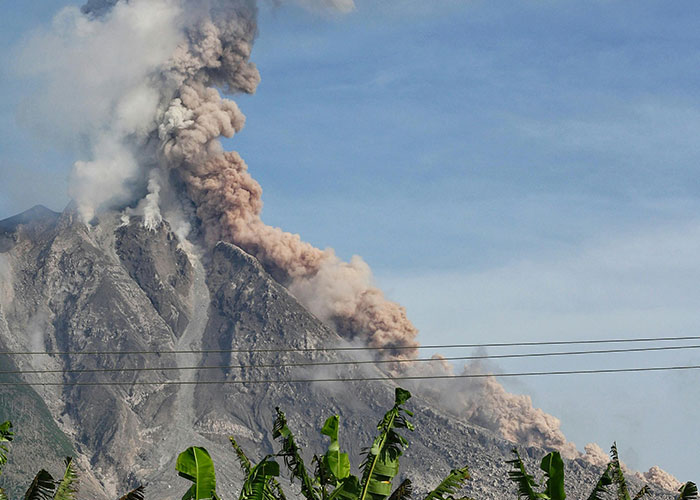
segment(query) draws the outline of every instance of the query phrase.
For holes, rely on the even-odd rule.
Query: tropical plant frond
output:
[[[321,430],[321,434],[329,437],[331,442],[326,453],[322,458],[319,464],[317,477],[323,485],[328,482],[326,477],[328,472],[337,480],[342,480],[349,476],[350,472],[350,462],[348,454],[341,452],[339,442],[339,415],[334,415],[326,420]]]
[[[362,489],[358,500],[366,500],[369,496],[374,500],[384,500],[391,492],[391,482],[398,472],[398,460],[409,442],[395,430],[401,428],[411,430],[415,429],[407,417],[413,416],[411,412],[402,407],[411,396],[410,392],[400,388],[395,388],[395,404],[384,416],[377,426],[379,433],[372,445],[365,453],[365,458],[361,464],[362,478],[360,482]]]
[[[246,474],[250,473],[252,466],[251,462],[243,450],[237,442],[233,436],[229,436],[229,441],[230,441],[235,452],[241,468]]]
[[[407,500],[411,498],[413,491],[413,487],[412,483],[409,479],[405,479],[394,491],[389,497],[388,500]]]
[[[270,491],[269,496],[276,500],[287,500],[284,492],[280,483],[275,479],[271,477],[269,484]]]
[[[565,500],[566,497],[564,481],[564,464],[559,452],[555,451],[549,453],[542,459],[540,467],[545,473],[546,481],[544,495],[551,500]]]
[[[9,449],[5,443],[11,442],[14,438],[14,434],[12,431],[12,423],[9,421],[4,421],[0,426],[0,473],[7,460],[7,454],[9,453]]]
[[[193,483],[189,490],[184,495],[182,500],[198,500],[211,499],[216,491],[216,481],[214,464],[207,450],[201,447],[190,447],[179,455],[176,464],[176,469],[181,477],[187,479]]]
[[[699,495],[697,485],[690,481],[683,484],[679,489],[679,494],[676,500],[693,500],[698,499]]]
[[[8,496],[7,495],[4,490],[5,489],[0,488],[0,500],[9,500]]]
[[[55,489],[55,482],[50,473],[42,469],[35,477],[25,495],[24,500],[52,500]]]
[[[119,500],[144,500],[145,498],[144,486],[140,486],[135,489],[120,498]]]
[[[273,460],[268,459],[271,457],[266,457],[265,459],[253,467],[247,477],[244,483],[238,500],[275,500],[276,497],[273,495],[273,491],[270,487],[270,481],[279,476],[279,464]]]
[[[587,500],[604,500],[603,494],[607,491],[607,487],[613,483],[612,472],[612,463],[609,463],[606,468],[604,472],[601,476]]]
[[[353,475],[349,475],[345,480],[340,481],[327,500],[358,500],[362,490],[359,479]]]
[[[467,467],[452,470],[448,476],[433,490],[425,497],[425,500],[446,500],[450,498],[460,490],[465,484],[471,478]]]
[[[319,500],[319,495],[314,486],[314,483],[307,470],[302,457],[300,449],[296,443],[294,436],[287,424],[286,416],[284,412],[276,407],[277,416],[274,423],[273,430],[273,438],[278,439],[283,449],[276,455],[282,457],[293,478],[297,478],[301,484],[301,491],[307,500]]]
[[[72,457],[67,457],[64,462],[66,467],[63,478],[59,482],[54,496],[54,500],[75,500],[78,492],[79,479]]]
[[[613,482],[617,485],[617,500],[631,500],[625,478],[622,470],[615,441],[611,447],[611,466]]]
[[[515,459],[505,462],[512,465],[513,469],[509,473],[509,479],[517,484],[518,488],[518,497],[530,500],[542,499],[547,498],[546,496],[537,492],[539,486],[532,475],[528,474],[524,464],[519,454],[518,450],[514,448],[511,452],[515,455]]]
[[[649,489],[648,485],[644,485],[634,497],[633,500],[639,500],[646,495],[649,494]]]

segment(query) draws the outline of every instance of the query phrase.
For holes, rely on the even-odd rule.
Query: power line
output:
[[[700,336],[681,336],[673,337],[635,338],[619,339],[541,341],[523,342],[503,342],[472,344],[451,344],[407,346],[352,346],[308,348],[250,348],[214,349],[166,350],[131,350],[121,351],[113,350],[97,351],[93,350],[75,351],[0,351],[0,355],[138,355],[197,354],[236,353],[271,353],[294,352],[324,352],[347,351],[387,351],[433,349],[484,348],[573,345],[607,344],[614,343],[632,343],[700,340]]]
[[[361,360],[339,361],[318,361],[283,363],[256,364],[188,366],[180,367],[103,368],[24,370],[0,370],[0,375],[25,375],[29,374],[82,373],[129,372],[162,371],[233,369],[267,368],[286,367],[311,367],[349,365],[435,362],[450,361],[521,358],[608,354],[695,349],[700,349],[700,345],[691,345],[689,346],[673,346],[649,347],[579,351],[569,351],[507,354],[497,355],[483,355],[429,358],[422,358],[407,360]]]
[[[263,379],[241,380],[205,381],[172,381],[150,382],[139,381],[129,382],[0,382],[0,386],[121,386],[154,385],[164,386],[171,385],[230,385],[253,384],[278,384],[328,382],[353,382],[376,381],[469,379],[495,377],[515,377],[538,376],[598,374],[605,374],[635,372],[648,372],[693,370],[700,369],[700,365],[686,365],[684,366],[623,368],[584,370],[549,371],[509,373],[475,374],[415,376],[335,378],[299,379]]]

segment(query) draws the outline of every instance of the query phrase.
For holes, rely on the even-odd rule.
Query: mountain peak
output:
[[[17,229],[18,225],[25,225],[40,222],[53,222],[58,219],[60,214],[49,209],[42,205],[36,205],[31,208],[23,212],[0,221],[0,232],[11,232]]]

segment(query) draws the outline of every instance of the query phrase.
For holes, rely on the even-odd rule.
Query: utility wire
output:
[[[452,344],[408,346],[386,346],[382,347],[362,346],[329,347],[309,348],[246,348],[199,350],[192,349],[188,350],[133,350],[119,351],[115,350],[95,351],[0,351],[0,355],[143,355],[154,354],[158,355],[175,354],[204,354],[227,353],[315,352],[356,351],[387,351],[433,349],[518,347],[537,346],[580,345],[597,344],[624,343],[657,342],[680,341],[700,340],[700,336],[681,336],[677,337],[665,337],[643,338],[584,340],[538,341],[526,342],[503,342],[472,344]]]
[[[439,375],[426,376],[366,377],[344,378],[261,379],[245,380],[201,381],[172,381],[150,382],[141,381],[127,382],[0,382],[0,386],[122,386],[155,385],[161,386],[176,385],[233,385],[256,384],[280,384],[326,382],[354,382],[377,381],[469,379],[496,377],[515,377],[594,374],[605,374],[635,372],[652,372],[690,370],[700,369],[700,365],[685,365],[683,366],[649,367],[584,370],[549,371],[529,372],[481,374]]]
[[[579,351],[524,353],[493,355],[481,355],[433,358],[422,358],[407,360],[367,360],[304,362],[260,364],[251,364],[202,366],[122,368],[65,369],[25,370],[0,370],[0,375],[14,374],[12,375],[70,373],[136,372],[155,371],[237,369],[292,367],[309,367],[347,365],[376,364],[427,362],[498,359],[584,355],[662,351],[694,349],[700,349],[700,345],[691,345],[689,346],[673,346],[649,347]]]

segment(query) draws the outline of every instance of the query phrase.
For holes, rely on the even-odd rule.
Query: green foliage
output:
[[[9,421],[4,421],[0,426],[0,474],[7,461],[7,455],[9,452],[9,448],[5,443],[11,442],[14,438],[14,434],[12,431],[12,423]],[[8,497],[2,488],[0,488],[0,500],[8,500]]]
[[[400,388],[395,389],[395,404],[385,415],[376,427],[379,432],[372,445],[366,452],[365,459],[361,466],[362,474],[360,500],[382,500],[391,494],[392,480],[398,472],[399,464],[399,459],[409,442],[396,430],[403,428],[413,431],[414,427],[406,418],[414,414],[402,407],[411,396],[410,392]]]
[[[319,493],[305,466],[300,450],[291,431],[288,426],[284,412],[276,407],[277,416],[274,423],[273,430],[273,438],[278,439],[282,446],[282,450],[276,455],[283,457],[285,464],[292,474],[292,478],[297,478],[301,484],[301,491],[307,500],[319,500]]]
[[[79,480],[78,479],[78,475],[71,457],[67,457],[65,460],[66,469],[63,477],[58,484],[54,497],[54,500],[76,500]]]
[[[340,452],[339,437],[339,415],[334,415],[326,420],[321,430],[321,434],[329,437],[331,441],[327,451],[322,460],[322,464],[326,471],[329,471],[332,476],[337,482],[346,478],[350,475],[350,462],[348,454]]]
[[[11,442],[14,438],[14,434],[12,431],[12,423],[9,421],[4,421],[0,426],[0,473],[6,463],[9,450],[5,443]]]
[[[564,464],[559,452],[555,451],[546,455],[541,462],[540,468],[544,471],[547,478],[544,495],[551,500],[564,500],[566,497],[564,483]]]
[[[246,490],[250,496],[256,487],[258,487],[256,481],[263,481],[265,490],[264,494],[264,498],[273,498],[279,500],[287,500],[279,482],[275,479],[279,474],[279,467],[277,474],[269,474],[271,469],[267,469],[268,474],[264,476],[265,470],[258,471],[254,471],[252,463],[233,436],[228,436],[236,454],[242,471],[246,474],[246,478],[241,495],[243,495]],[[264,459],[267,460],[269,456]]]
[[[611,467],[613,483],[617,486],[617,500],[631,500],[624,475],[622,470],[616,445],[615,441],[611,448]]]
[[[144,495],[144,486],[140,486],[135,489],[120,498],[119,500],[144,500],[145,496]]]
[[[425,497],[425,500],[450,500],[454,498],[454,494],[465,485],[466,481],[471,479],[467,466],[460,469],[453,469],[448,476],[433,490]]]
[[[547,498],[546,496],[536,491],[539,487],[533,476],[527,473],[527,471],[517,449],[513,449],[512,452],[515,456],[515,458],[506,462],[514,467],[509,473],[509,478],[518,485],[518,498],[524,498],[527,500],[534,500]]]
[[[356,476],[351,475],[340,482],[330,495],[329,500],[357,500],[362,490],[359,480]]]
[[[633,500],[639,500],[646,495],[649,494],[649,487],[645,484],[634,497]]]
[[[237,456],[240,466],[244,473],[250,474],[252,466],[251,462],[243,450],[237,442],[233,436],[229,436],[229,440],[231,443]]]
[[[389,500],[406,500],[411,498],[413,491],[413,487],[412,483],[409,479],[405,479],[394,491],[388,499]]]
[[[180,476],[193,482],[194,483],[184,495],[182,500],[195,500],[210,499],[214,497],[216,488],[216,482],[214,466],[213,462],[207,450],[201,447],[190,447],[179,455],[176,464],[176,469]]]
[[[361,468],[363,472],[362,479],[352,474],[348,454],[341,452],[339,438],[339,416],[332,416],[326,420],[320,433],[329,438],[331,443],[323,456],[314,455],[315,470],[313,476],[308,471],[304,463],[301,452],[290,429],[284,412],[277,408],[272,436],[280,442],[281,450],[274,456],[283,458],[293,480],[298,479],[301,484],[301,493],[308,500],[408,500],[412,492],[411,480],[405,479],[392,493],[391,482],[398,472],[398,461],[409,442],[399,434],[398,429],[414,430],[408,419],[413,414],[402,407],[411,396],[408,391],[396,388],[394,405],[384,416],[377,426],[378,434],[371,447],[366,452]],[[246,474],[246,480],[239,500],[285,500],[281,487],[275,478],[279,472],[270,456],[255,467],[232,436],[231,441],[242,469]],[[468,468],[453,470],[425,500],[454,500],[453,494],[469,479]]]
[[[275,500],[276,498],[270,486],[270,480],[280,475],[279,464],[273,460],[266,459],[261,462],[252,468],[245,481],[238,500]]]
[[[694,500],[698,498],[698,489],[696,484],[690,481],[683,484],[679,489],[679,494],[676,500]]]
[[[24,500],[52,500],[55,489],[55,482],[50,473],[42,469],[35,477],[25,495]]]
[[[606,468],[606,469],[598,481],[593,490],[589,496],[587,500],[604,500],[602,495],[607,491],[607,487],[613,483],[612,472],[612,463],[609,463]]]

